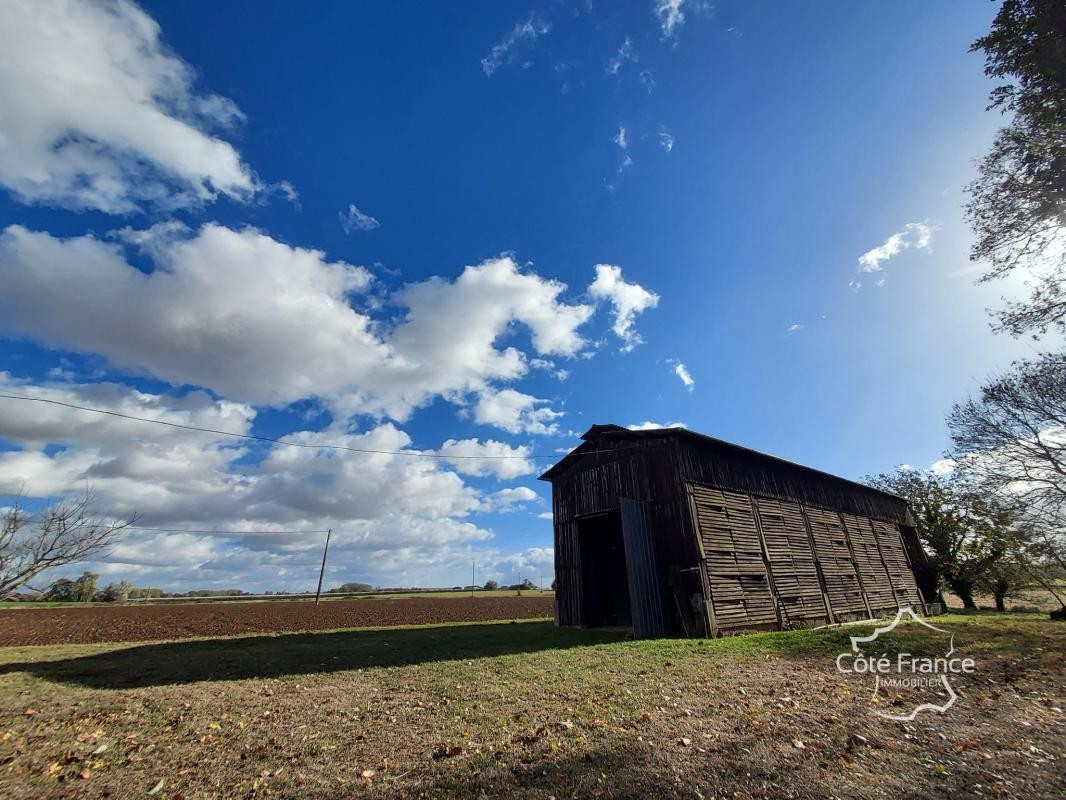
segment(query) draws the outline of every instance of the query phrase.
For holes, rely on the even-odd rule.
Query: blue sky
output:
[[[0,187],[0,370],[4,390],[224,430],[381,449],[513,456],[507,460],[453,462],[250,445],[29,403],[0,402],[0,490],[49,499],[88,483],[115,513],[139,512],[145,527],[275,533],[232,536],[139,531],[93,569],[140,584],[295,589],[313,584],[321,528],[339,530],[330,578],[387,585],[464,583],[475,558],[484,578],[551,577],[550,490],[535,475],[568,447],[591,423],[675,423],[849,477],[936,461],[947,445],[944,414],[988,373],[1031,351],[1031,345],[990,333],[986,309],[1021,285],[974,286],[962,191],[1001,119],[984,110],[989,84],[968,45],[989,28],[993,3],[639,2],[627,3],[321,4],[301,15],[289,3],[17,3],[0,47]]]

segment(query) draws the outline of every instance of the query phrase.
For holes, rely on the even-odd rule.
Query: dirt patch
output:
[[[514,596],[510,597],[476,597],[384,599],[327,602],[317,606],[310,602],[266,602],[201,605],[84,607],[47,609],[24,609],[0,613],[0,646],[144,641],[255,633],[309,631],[364,627],[383,627],[442,623],[544,618],[553,616],[554,601],[552,597]]]

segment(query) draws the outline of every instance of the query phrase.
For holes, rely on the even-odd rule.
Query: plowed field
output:
[[[17,609],[0,611],[0,646],[39,644],[118,642],[172,639],[252,633],[305,631],[360,627],[382,627],[455,622],[543,618],[553,616],[553,597],[533,596],[382,599],[324,602],[317,606],[310,602],[237,602],[231,603]]]

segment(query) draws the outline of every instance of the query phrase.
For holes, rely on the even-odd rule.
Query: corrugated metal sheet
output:
[[[660,577],[652,535],[652,524],[650,511],[646,502],[625,498],[621,498],[621,517],[632,614],[633,636],[637,639],[662,637],[666,633],[662,605],[662,581]]]

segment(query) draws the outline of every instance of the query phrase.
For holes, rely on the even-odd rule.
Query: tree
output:
[[[75,563],[106,553],[118,540],[123,529],[134,523],[136,515],[124,521],[94,517],[91,510],[94,500],[92,492],[88,490],[80,496],[58,502],[36,515],[29,514],[24,510],[21,495],[16,497],[12,505],[1,512],[0,525],[0,599],[6,598],[46,570]]]
[[[893,474],[884,474],[867,479],[868,484],[904,497],[911,507],[920,541],[931,554],[931,564],[945,584],[962,600],[966,609],[977,609],[973,596],[994,565],[1009,554],[1018,552],[1020,545],[1018,534],[1011,523],[1010,513],[996,502],[969,490],[959,479],[911,470],[900,470]]]
[[[90,602],[96,597],[97,591],[97,583],[99,574],[86,571],[79,578],[74,581],[74,598],[76,602]]]
[[[327,593],[367,593],[373,591],[373,586],[367,583],[355,582],[350,582],[334,588],[329,589]]]
[[[48,601],[69,602],[74,602],[76,595],[76,586],[73,580],[66,578],[59,578],[51,584],[43,594],[43,599]]]
[[[1032,553],[1066,571],[1066,354],[1045,354],[1033,360],[1014,363],[1008,372],[991,380],[983,386],[977,396],[955,405],[948,419],[953,448],[952,455],[962,476],[979,492],[1008,507],[1029,532]]]
[[[498,583],[494,580],[488,580],[484,585],[484,590],[489,591],[493,591],[498,589]]]
[[[129,582],[123,581],[109,583],[100,593],[100,599],[106,602],[116,602],[123,603],[127,601],[134,587]]]
[[[971,51],[984,51],[986,75],[1007,81],[991,91],[989,108],[1013,113],[1012,121],[997,134],[989,154],[979,163],[978,177],[968,188],[971,198],[966,208],[967,217],[977,237],[970,259],[991,263],[981,282],[998,279],[1021,267],[1034,269],[1038,277],[1029,300],[1011,304],[999,314],[999,328],[1017,335],[1030,330],[1041,336],[1050,329],[1066,330],[1066,88],[1066,9],[1061,0],[1005,0],[993,23],[991,31],[972,45]]]

